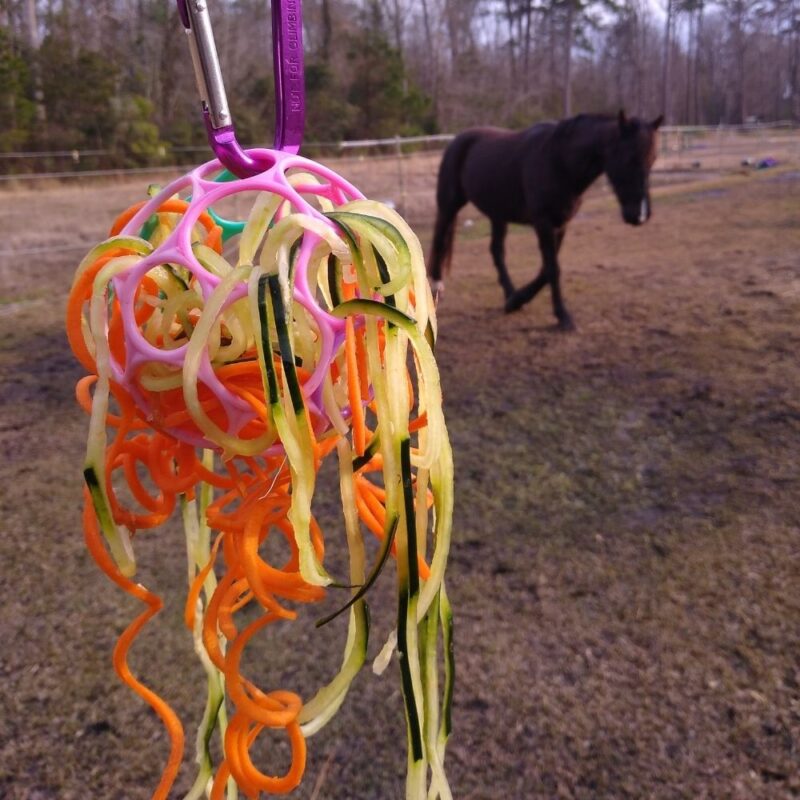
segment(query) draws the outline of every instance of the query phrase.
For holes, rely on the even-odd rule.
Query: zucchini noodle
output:
[[[306,159],[278,151],[256,151],[273,166],[255,177],[231,182],[215,160],[202,166],[120,215],[108,239],[91,250],[77,269],[67,306],[67,334],[75,356],[89,373],[77,383],[77,401],[91,415],[84,472],[86,479],[84,526],[89,551],[112,581],[148,606],[121,636],[113,656],[116,673],[159,714],[170,735],[171,751],[153,798],[167,798],[182,760],[185,734],[171,707],[130,673],[126,654],[142,626],[162,607],[159,597],[135,582],[135,533],[160,527],[179,507],[185,530],[189,584],[184,617],[208,683],[205,710],[196,738],[197,774],[187,799],[289,794],[301,782],[306,762],[306,741],[336,714],[367,657],[369,634],[368,592],[390,562],[395,564],[398,599],[396,624],[373,667],[380,673],[397,650],[408,737],[407,800],[447,800],[451,795],[444,769],[453,687],[452,615],[443,583],[451,533],[453,467],[433,346],[436,334],[435,311],[417,238],[396,212],[368,199],[334,173]],[[250,640],[273,623],[284,624],[327,596],[332,584],[349,587],[349,599],[316,624],[347,616],[347,635],[339,672],[305,700],[290,689],[260,687],[241,665]],[[338,462],[343,535],[349,557],[348,576],[332,576],[324,566],[326,538],[312,512],[317,473],[329,456]],[[286,735],[292,760],[284,775],[268,775],[254,763],[253,745],[265,727]],[[211,207],[242,191],[252,193],[252,211],[242,225],[223,220]],[[285,541],[290,555],[284,564],[271,563],[262,548],[269,536]],[[380,542],[374,564],[369,564],[363,538],[369,533]]]

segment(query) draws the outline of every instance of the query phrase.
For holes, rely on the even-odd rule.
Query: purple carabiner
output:
[[[305,121],[305,98],[301,0],[272,0],[273,61],[275,80],[275,99],[276,123],[274,149],[297,154],[302,143]]]
[[[215,155],[225,167],[238,177],[243,178],[257,174],[273,164],[252,157],[239,146],[228,104],[212,30],[206,0],[177,0],[179,15],[188,35],[194,70],[203,108],[203,115],[209,142]],[[304,73],[301,0],[272,0],[273,63],[275,78],[275,97],[276,119],[274,149],[296,154],[302,142],[305,118]]]

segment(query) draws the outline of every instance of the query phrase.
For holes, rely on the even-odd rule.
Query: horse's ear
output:
[[[658,129],[662,125],[664,121],[664,115],[662,114],[656,118],[652,121],[651,126],[654,131]]]
[[[624,109],[620,109],[618,113],[618,117],[619,127],[621,131],[625,131],[628,124],[628,120]]]

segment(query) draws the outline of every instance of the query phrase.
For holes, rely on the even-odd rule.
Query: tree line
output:
[[[339,140],[454,131],[473,124],[522,126],[583,111],[611,111],[620,107],[641,115],[665,114],[669,124],[738,124],[749,120],[800,119],[800,0],[304,0],[307,110],[307,141],[334,142]],[[188,49],[173,0],[0,0],[0,151],[102,150],[105,164],[124,166],[173,162],[180,148],[204,143]],[[209,5],[240,141],[269,142],[273,112],[269,14],[266,0],[217,0]]]

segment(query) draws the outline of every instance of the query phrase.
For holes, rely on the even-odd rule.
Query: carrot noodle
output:
[[[67,304],[66,331],[73,353],[88,373],[76,386],[76,402],[90,415],[83,523],[88,550],[110,580],[147,607],[120,635],[112,660],[119,678],[157,713],[167,730],[171,749],[153,798],[167,798],[183,759],[184,735],[180,721],[164,700],[131,673],[126,656],[142,628],[162,608],[161,598],[135,581],[135,533],[159,529],[179,508],[185,532],[189,568],[184,620],[207,679],[205,709],[196,739],[197,774],[187,799],[289,794],[301,783],[307,762],[306,740],[333,718],[367,657],[369,633],[369,588],[394,563],[398,593],[397,622],[375,664],[378,672],[397,648],[409,743],[406,797],[410,800],[446,800],[452,796],[443,768],[453,688],[452,617],[444,588],[453,504],[451,451],[443,416],[438,372],[432,350],[437,325],[419,244],[405,222],[392,210],[366,199],[336,175],[300,157],[271,152],[275,167],[252,179],[215,183],[220,167],[212,161],[119,215],[107,240],[91,250],[78,267]],[[326,601],[325,612],[314,616],[320,626],[346,613],[348,629],[340,670],[308,698],[289,688],[261,687],[259,668],[246,654],[251,642]],[[324,565],[327,537],[312,511],[318,471],[334,453],[338,462],[342,528],[349,558],[347,575],[331,575]],[[238,192],[256,190],[256,200],[240,235],[216,225],[210,205]],[[291,760],[277,776],[255,764],[254,743],[266,735],[287,737]],[[377,560],[369,565],[363,540],[372,534],[378,541]],[[265,553],[285,552],[281,562]],[[283,547],[266,547],[277,536]]]

